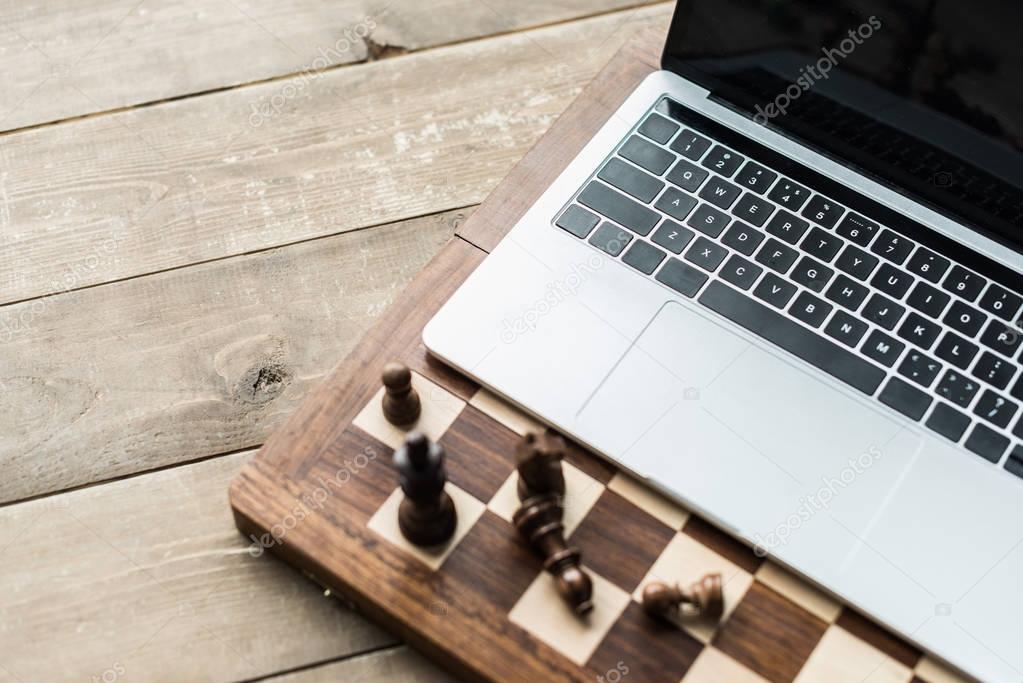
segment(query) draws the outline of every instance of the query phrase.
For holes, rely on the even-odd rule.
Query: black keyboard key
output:
[[[1023,341],[1023,333],[1020,329],[1010,326],[1004,322],[996,319],[991,319],[980,338],[982,344],[1008,357],[1012,358]]]
[[[735,221],[722,238],[722,242],[726,245],[734,249],[747,256],[751,256],[761,242],[765,239],[763,233],[739,221]]]
[[[951,298],[949,295],[923,282],[919,281],[913,288],[906,302],[913,308],[932,318],[938,319],[941,314],[944,310]]]
[[[655,279],[671,288],[684,296],[692,298],[706,282],[708,278],[704,273],[676,258],[669,258],[666,264],[657,272]]]
[[[687,221],[687,225],[711,237],[717,238],[728,225],[731,219],[724,213],[714,208],[707,204],[701,204]]]
[[[1023,478],[1023,446],[1019,445],[1016,445],[1011,452],[1010,455],[1005,464],[1005,469],[1011,473],[1018,477]]]
[[[837,254],[844,244],[840,239],[818,227],[814,227],[803,241],[801,245],[801,249],[824,262],[830,262]]]
[[[753,295],[779,309],[784,308],[796,293],[797,289],[794,285],[780,278],[772,273],[767,273],[754,290]]]
[[[903,237],[887,229],[884,229],[870,248],[872,252],[890,261],[899,265],[903,264],[914,248],[915,244]]]
[[[728,254],[727,250],[702,236],[697,238],[684,257],[688,261],[710,272],[714,272]]]
[[[767,221],[774,209],[774,205],[750,193],[746,192],[732,210],[733,215],[755,226],[760,227]]]
[[[970,337],[975,336],[987,320],[987,316],[976,309],[960,301],[955,301],[949,309],[943,319],[946,324],[955,329]]]
[[[894,330],[899,321],[907,310],[902,306],[879,294],[874,293],[869,299],[862,312],[864,318],[889,331]]]
[[[579,196],[579,202],[600,214],[639,234],[644,235],[648,234],[659,221],[660,217],[657,213],[645,206],[613,190],[609,187],[599,182],[594,181],[589,183]]]
[[[801,213],[801,215],[822,226],[829,228],[833,228],[836,224],[841,216],[846,211],[844,207],[824,198],[819,195],[815,195],[810,201]]]
[[[728,150],[716,144],[713,149],[709,152],[702,162],[702,165],[713,170],[721,175],[725,177],[730,177],[739,167],[746,160],[742,156]]]
[[[958,266],[954,266],[942,285],[945,290],[949,291],[970,302],[975,301],[986,284],[986,280],[977,275],[972,273],[957,265]]]
[[[664,182],[617,158],[612,158],[598,174],[598,178],[636,198],[645,203],[651,202],[665,186]]]
[[[937,324],[922,317],[918,314],[914,313],[910,313],[898,330],[898,335],[903,338],[924,349],[929,349],[937,339],[941,331],[941,327]]]
[[[868,337],[862,348],[862,352],[872,359],[888,367],[892,367],[899,357],[905,348],[905,344],[875,329]]]
[[[759,194],[764,194],[771,185],[777,178],[778,174],[752,161],[748,161],[736,177],[735,180],[740,186]]]
[[[993,463],[999,462],[1003,454],[1008,447],[1010,442],[1008,438],[985,425],[978,422],[964,444],[967,449]]]
[[[881,228],[878,224],[858,214],[849,212],[836,227],[836,233],[862,247],[867,247]]]
[[[942,365],[937,361],[927,355],[915,350],[910,350],[898,368],[899,374],[926,388],[932,384],[942,369]]]
[[[675,254],[680,254],[685,247],[692,240],[695,235],[693,231],[688,229],[669,219],[666,219],[654,233],[651,238],[653,242],[667,249]]]
[[[589,240],[590,244],[598,248],[612,256],[618,256],[632,240],[632,236],[618,227],[606,222],[597,229]]]
[[[796,282],[816,292],[822,292],[833,275],[834,271],[808,256],[803,256],[797,264],[790,276]]]
[[[667,181],[690,192],[696,192],[710,173],[689,162],[684,159],[680,159],[675,165],[666,177]]]
[[[733,254],[728,260],[722,269],[719,277],[745,291],[750,289],[763,271],[762,268],[739,256]]]
[[[698,203],[696,198],[673,187],[669,187],[655,204],[655,208],[663,212],[678,221],[684,220],[692,211]]]
[[[1023,298],[1010,292],[996,284],[992,283],[980,300],[979,304],[980,308],[1005,320],[1012,321],[1023,303]]]
[[[686,128],[669,147],[674,151],[694,161],[699,160],[704,154],[711,147],[712,143],[706,138]]]
[[[667,255],[664,252],[644,241],[638,240],[625,253],[622,258],[623,262],[630,266],[647,275],[653,273]]]
[[[832,305],[813,295],[807,292],[802,292],[789,309],[793,316],[813,327],[819,327],[824,321],[833,309]]]
[[[825,333],[829,336],[854,349],[866,333],[868,329],[868,325],[862,321],[840,310],[831,319],[825,327]]]
[[[884,371],[849,351],[809,330],[780,314],[719,282],[712,282],[699,299],[700,303],[753,333],[775,344],[812,365],[868,395],[872,395],[885,377]]]
[[[741,191],[739,187],[721,178],[715,176],[710,178],[699,193],[701,198],[722,209],[728,210],[740,195]]]
[[[809,223],[784,210],[779,210],[770,221],[766,228],[767,232],[793,245],[797,243],[809,227]]]
[[[919,421],[927,411],[932,401],[930,396],[897,377],[892,377],[878,397],[881,402],[915,421]]]
[[[637,132],[661,144],[666,144],[680,128],[678,124],[652,112],[639,128]]]
[[[936,389],[938,395],[963,408],[967,408],[979,390],[980,385],[972,378],[950,368],[943,376]]]
[[[658,176],[662,175],[675,160],[675,155],[660,147],[638,136],[632,135],[619,150],[619,155],[652,173]]]
[[[572,205],[556,220],[556,225],[579,238],[585,238],[600,221],[597,216],[576,205]]]
[[[827,298],[839,304],[848,309],[853,311],[857,310],[866,298],[869,292],[867,288],[855,282],[849,278],[843,275],[839,275],[828,289],[826,294]]]
[[[989,352],[984,352],[973,369],[972,374],[979,379],[999,389],[1005,389],[1015,374],[1017,369],[1016,365]]]
[[[878,258],[852,245],[847,245],[839,257],[835,264],[837,268],[861,281],[865,281],[870,275],[879,262]]]
[[[935,355],[964,371],[968,367],[979,351],[979,347],[961,337],[953,332],[946,332],[935,350]]]
[[[882,292],[896,299],[901,299],[909,289],[914,279],[906,272],[896,268],[890,264],[884,262],[872,279],[871,284]]]
[[[1006,428],[1018,410],[1019,405],[990,390],[985,390],[974,408],[974,414],[997,427]]]
[[[944,403],[939,402],[926,423],[927,427],[953,442],[958,442],[969,426],[971,420],[969,416]]]
[[[1021,376],[1010,391],[1010,395],[1022,401],[1023,401],[1023,376]]]
[[[932,283],[937,284],[948,269],[950,264],[949,260],[923,247],[919,247],[910,259],[906,267],[911,272]]]
[[[768,240],[755,257],[756,261],[767,266],[773,270],[783,274],[792,266],[798,256],[798,252],[773,238]]]
[[[811,193],[808,189],[786,178],[782,178],[771,190],[767,197],[791,211],[799,211],[809,198]]]

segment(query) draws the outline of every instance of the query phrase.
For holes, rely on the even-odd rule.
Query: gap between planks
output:
[[[85,121],[9,138],[3,149],[7,225],[0,225],[0,250],[18,254],[17,258],[0,260],[0,301],[20,301],[295,242],[479,203],[493,186],[636,27],[665,24],[670,14],[666,5],[648,7],[413,55],[407,58],[334,71],[279,116],[254,129],[248,126],[250,96],[270,90],[258,87]],[[459,87],[440,92],[432,83],[460,69]],[[566,59],[554,60],[543,44],[557,45]],[[366,78],[383,84],[365,91]]]
[[[363,39],[366,47],[364,56],[353,60],[329,65],[322,68],[306,68],[214,87],[169,95],[156,99],[142,101],[66,117],[0,130],[0,139],[7,136],[123,113],[156,107],[194,98],[198,98],[275,83],[282,83],[304,76],[318,78],[341,69],[421,54],[435,50],[478,42],[509,35],[569,24],[582,20],[629,12],[645,7],[661,4],[667,4],[666,0],[636,0],[630,4],[625,3],[583,14],[573,15],[476,35],[468,35],[464,37],[422,46],[409,48],[387,42],[376,44],[371,33]],[[384,54],[374,55],[374,47],[384,48]]]

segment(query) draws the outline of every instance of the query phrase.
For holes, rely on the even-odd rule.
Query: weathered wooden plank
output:
[[[286,100],[279,114],[254,118],[252,104],[290,92],[296,81],[277,82],[0,137],[0,303],[17,301],[468,205],[479,203],[625,40],[640,27],[666,24],[671,6],[665,4],[329,72]],[[0,342],[25,324],[0,308]]]
[[[327,371],[346,355],[373,321],[449,237],[470,211],[456,211],[89,289],[9,307],[33,321],[28,330],[3,344],[0,366],[0,503],[260,444]]]
[[[320,588],[269,555],[253,558],[247,541],[236,531],[224,496],[229,481],[252,454],[241,453],[0,509],[0,664],[11,681],[121,680],[202,681],[244,680],[342,657],[395,643],[394,639],[333,600],[325,599]],[[103,679],[107,671],[121,674]]]
[[[0,8],[0,69],[4,74],[4,88],[0,89],[0,131],[202,92],[365,60],[369,57],[413,51],[644,4],[654,0],[500,0],[484,3],[473,0],[436,0],[426,3],[409,0],[340,0],[328,3],[306,0],[208,2],[201,0],[53,0],[43,3],[4,3]]]
[[[310,668],[305,670],[272,678],[273,683],[335,683],[339,681],[347,681],[355,683],[455,683],[455,679],[436,668],[436,666],[405,645],[357,657],[348,660]]]

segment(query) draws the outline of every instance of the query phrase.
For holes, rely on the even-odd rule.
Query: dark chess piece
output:
[[[591,578],[581,569],[581,555],[579,550],[568,546],[564,536],[563,509],[559,498],[555,494],[529,498],[514,515],[513,522],[521,534],[544,561],[543,568],[555,577],[558,592],[578,615],[585,615],[593,609],[592,595],[593,589]]]
[[[443,447],[433,443],[422,433],[417,431],[408,435],[404,444],[394,455],[394,462],[400,474],[400,484],[405,496],[399,507],[398,520],[401,532],[408,541],[419,546],[434,546],[447,542],[454,533],[457,521],[453,500],[445,490],[446,476],[444,465],[445,455]]]
[[[559,436],[548,430],[541,434],[531,432],[526,434],[516,446],[516,458],[519,477],[517,490],[520,501],[524,501],[535,496],[553,495],[565,496],[566,487],[562,464],[566,449],[565,441]]]
[[[382,373],[382,382],[385,388],[385,393],[382,400],[382,408],[386,419],[392,424],[400,427],[410,425],[418,419],[421,413],[421,401],[417,392],[412,386],[412,374],[408,367],[400,363],[392,362],[385,366]]]
[[[642,595],[642,604],[645,611],[652,616],[670,619],[675,616],[695,616],[719,620],[724,610],[724,601],[721,574],[713,573],[705,576],[685,589],[657,581],[652,582],[645,586]]]

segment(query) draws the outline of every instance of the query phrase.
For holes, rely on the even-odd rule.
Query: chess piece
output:
[[[581,555],[579,550],[568,546],[564,535],[563,510],[559,499],[555,494],[528,498],[513,517],[513,522],[521,534],[543,560],[543,569],[554,576],[558,593],[578,615],[585,615],[593,609],[592,594],[593,588],[591,579],[581,568]]]
[[[552,494],[564,497],[566,487],[562,464],[566,448],[564,440],[549,430],[541,434],[530,432],[525,435],[516,446],[516,458],[519,477],[517,490],[520,501],[524,501],[531,497]]]
[[[440,444],[433,444],[422,432],[413,432],[406,439],[404,445],[394,454],[394,462],[400,473],[400,484],[405,497],[399,506],[398,519],[401,532],[408,541],[419,546],[435,546],[448,541],[454,533],[457,521],[453,500],[445,490],[446,476],[444,465],[445,453]]]
[[[724,610],[724,601],[721,574],[713,573],[705,576],[685,589],[676,584],[674,586],[658,581],[651,582],[645,586],[642,595],[642,604],[645,611],[652,616],[670,619],[675,616],[696,616],[719,620]]]
[[[392,424],[400,427],[410,425],[418,419],[421,413],[421,402],[418,393],[412,386],[412,375],[408,367],[400,363],[390,362],[384,368],[382,374],[382,381],[385,391],[382,401],[382,409],[387,420]]]

